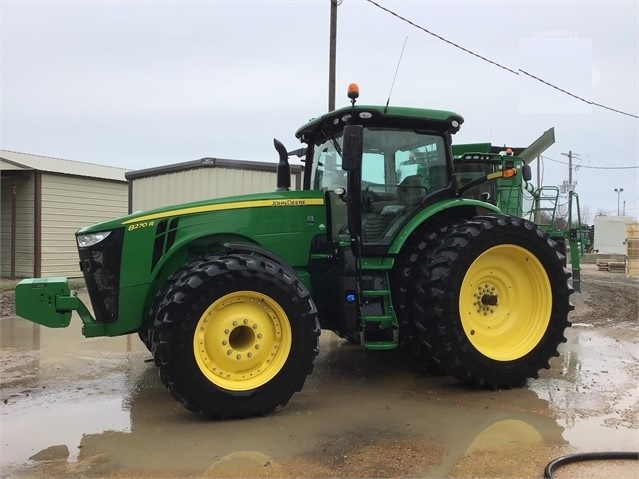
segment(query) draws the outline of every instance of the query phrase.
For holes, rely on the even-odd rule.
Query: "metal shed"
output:
[[[124,169],[81,162],[22,153],[0,150],[0,274],[4,277],[14,278],[34,276],[60,276],[77,277],[81,276],[74,233],[81,227],[128,213],[128,188]]]
[[[206,157],[201,159],[153,168],[126,172],[125,176],[129,181],[129,192],[130,212],[146,210],[159,207],[206,199],[271,191],[276,190],[276,163],[226,159]],[[291,189],[301,189],[303,167],[299,164],[291,164]]]

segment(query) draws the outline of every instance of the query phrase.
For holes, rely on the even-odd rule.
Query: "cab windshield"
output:
[[[413,131],[372,128],[365,128],[362,171],[362,179],[363,189],[369,186],[384,186],[387,191],[391,192],[410,176],[420,175],[422,180],[421,186],[428,190],[443,188],[448,184],[445,152],[443,138],[438,135],[419,133]],[[346,187],[345,172],[341,168],[342,132],[327,138],[314,147],[311,177],[312,189],[322,189],[333,190],[337,187]]]
[[[373,128],[364,128],[362,168],[361,176],[362,206],[362,229],[364,242],[371,244],[389,244],[394,233],[406,217],[425,196],[447,187],[449,183],[444,137],[440,135],[404,130]],[[341,169],[342,135],[340,134],[327,138],[314,147],[311,180],[312,188],[333,191],[337,188],[347,189],[346,172]]]

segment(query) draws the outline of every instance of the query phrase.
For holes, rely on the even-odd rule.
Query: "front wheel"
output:
[[[301,390],[307,375],[312,371],[314,359],[318,351],[319,326],[316,309],[307,290],[291,271],[264,258],[247,255],[211,256],[195,263],[172,281],[159,307],[153,326],[152,349],[160,377],[173,396],[191,410],[213,418],[239,418],[268,413],[275,408],[286,404],[294,392]]]
[[[560,343],[565,342],[564,331],[570,324],[566,316],[573,308],[569,301],[572,290],[567,281],[569,276],[556,249],[556,244],[533,223],[514,216],[497,215],[477,217],[454,228],[437,250],[419,286],[429,292],[426,304],[424,298],[416,298],[418,309],[426,312],[417,321],[427,349],[446,372],[468,384],[493,388],[521,385],[528,377],[536,377],[540,369],[549,367],[549,358],[559,355],[557,348]]]

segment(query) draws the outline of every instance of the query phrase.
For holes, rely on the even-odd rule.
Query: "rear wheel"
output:
[[[420,332],[415,320],[424,311],[416,311],[413,306],[413,299],[418,296],[425,297],[428,293],[420,288],[416,278],[422,274],[423,267],[430,263],[435,250],[445,236],[452,228],[452,222],[437,220],[414,232],[407,241],[398,258],[393,270],[391,283],[394,305],[399,324],[399,351],[403,362],[409,367],[418,369],[428,373],[435,374],[441,372],[432,359],[430,351],[424,348],[419,336]],[[423,322],[427,322],[429,318],[423,318]],[[428,301],[420,301],[421,304]]]
[[[570,324],[566,317],[573,308],[569,301],[572,290],[567,281],[569,276],[556,249],[555,243],[535,224],[517,217],[496,215],[479,217],[458,226],[450,233],[436,253],[424,276],[419,281],[419,287],[429,292],[428,299],[416,298],[415,307],[426,311],[418,320],[420,329],[424,330],[425,346],[446,372],[471,385],[495,388],[521,385],[528,377],[536,377],[540,369],[549,367],[549,358],[559,355],[557,348],[560,343],[565,342],[564,331]]]
[[[555,237],[551,238],[556,242],[555,248],[562,256],[562,264],[567,267],[567,254],[566,241],[565,237]]]
[[[301,389],[308,374],[312,371],[314,358],[318,351],[319,324],[315,307],[306,288],[289,270],[261,257],[245,255],[210,256],[204,261],[198,261],[171,284],[159,308],[154,324],[152,349],[160,377],[173,396],[191,410],[212,418],[238,418],[268,413],[278,406],[285,405],[293,394]]]

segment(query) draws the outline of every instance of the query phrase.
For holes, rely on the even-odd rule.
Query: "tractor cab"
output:
[[[332,207],[332,232],[337,235],[348,227],[346,199],[350,196],[359,197],[361,208],[355,225],[360,232],[363,245],[389,245],[401,225],[432,196],[446,191],[452,184],[446,151],[446,141],[442,134],[431,132],[419,132],[384,128],[368,127],[363,129],[363,148],[360,167],[350,173],[342,169],[342,137],[340,133],[314,146],[310,176],[310,189],[327,191]]]
[[[441,198],[453,198],[455,194],[454,172],[450,147],[452,134],[456,132],[463,121],[462,117],[452,112],[399,107],[355,106],[354,97],[352,106],[331,112],[311,121],[297,132],[296,136],[307,144],[304,189],[323,190],[330,209],[329,235],[335,240],[346,233],[358,238],[364,251],[385,252],[402,227],[420,210]],[[345,164],[344,127],[356,132],[358,149],[349,164]]]

